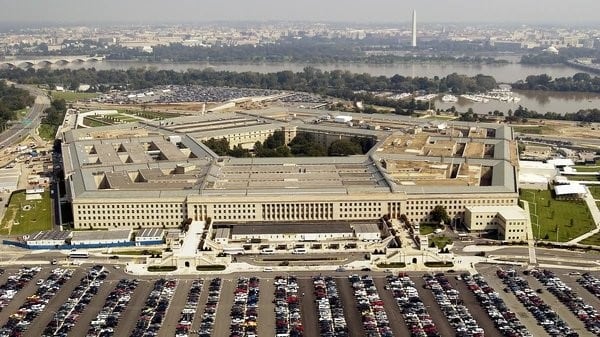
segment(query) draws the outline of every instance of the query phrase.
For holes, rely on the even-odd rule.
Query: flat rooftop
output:
[[[324,222],[322,223],[310,223],[288,224],[275,223],[271,224],[267,224],[263,223],[259,224],[255,224],[233,225],[231,235],[243,235],[247,236],[254,235],[283,234],[312,234],[335,233],[353,233],[350,223],[340,222]]]
[[[264,111],[245,111],[237,113],[218,113],[169,119],[169,123],[143,122],[81,130],[67,131],[63,145],[64,174],[71,177],[74,199],[87,197],[95,199],[128,198],[182,198],[192,195],[208,196],[295,195],[362,195],[370,193],[401,193],[414,194],[443,193],[516,193],[517,152],[510,128],[502,125],[481,123],[477,126],[463,122],[456,122],[444,129],[402,116],[349,114],[357,123],[362,120],[365,124],[390,125],[390,131],[373,130],[336,123],[314,125],[310,122],[328,112],[314,110],[271,108]],[[234,158],[220,157],[199,141],[203,134],[220,135],[275,127],[289,126],[301,131],[318,133],[320,138],[364,136],[376,139],[377,143],[366,155],[339,157]],[[170,142],[169,136],[178,136],[182,141]]]
[[[30,242],[37,241],[54,240],[59,241],[63,241],[70,237],[72,232],[70,231],[57,231],[54,230],[50,231],[42,231],[33,233],[29,235],[26,241]]]
[[[123,230],[113,230],[79,231],[73,231],[73,235],[72,240],[73,243],[77,242],[86,241],[107,241],[107,242],[119,240],[125,240],[130,238],[132,233],[132,229],[127,229]]]

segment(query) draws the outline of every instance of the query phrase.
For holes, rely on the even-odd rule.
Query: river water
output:
[[[93,67],[99,70],[141,68],[182,71],[189,69],[200,69],[211,68],[218,70],[241,72],[250,71],[265,73],[287,70],[298,72],[309,66],[326,71],[339,69],[357,73],[366,73],[376,76],[384,75],[389,77],[398,74],[404,76],[410,76],[443,77],[455,72],[469,76],[483,74],[492,76],[500,83],[511,83],[524,79],[529,75],[547,74],[554,78],[571,76],[583,71],[563,65],[546,65],[540,66],[519,64],[515,62],[507,64],[471,64],[444,62],[408,62],[389,64],[342,63],[334,64],[280,63],[261,63],[257,64],[243,63],[213,63],[201,62],[179,63],[153,63],[133,61],[103,61],[90,63],[77,63],[62,65],[53,65],[52,68],[68,68],[72,69]],[[485,113],[496,110],[505,112],[509,109],[515,110],[520,105],[529,109],[542,113],[549,111],[560,113],[575,112],[581,109],[600,108],[600,94],[572,93],[546,93],[545,92],[520,92],[516,95],[522,99],[517,103],[510,103],[495,101],[487,103],[476,103],[461,99],[456,103],[449,104],[438,101],[434,102],[437,108],[447,109],[453,105],[460,111],[466,111],[470,106],[477,113]]]

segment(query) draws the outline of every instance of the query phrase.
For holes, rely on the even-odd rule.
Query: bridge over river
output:
[[[40,67],[48,66],[54,64],[62,65],[70,63],[98,62],[104,61],[105,56],[59,56],[57,57],[50,57],[30,59],[14,59],[0,60],[0,67],[13,67],[28,68],[37,66]]]

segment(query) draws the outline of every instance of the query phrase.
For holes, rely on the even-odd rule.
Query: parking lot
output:
[[[481,275],[473,276],[456,272],[442,274],[363,272],[331,272],[324,275],[307,272],[289,273],[262,272],[257,275],[238,274],[221,276],[149,277],[134,278],[117,269],[107,266],[84,266],[73,268],[7,268],[0,276],[0,336],[242,336],[340,336],[473,336],[597,336],[600,323],[600,273],[580,275],[574,272],[564,271],[510,269],[491,266],[481,267]]]

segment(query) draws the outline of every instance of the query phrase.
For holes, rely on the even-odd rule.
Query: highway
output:
[[[50,106],[50,101],[48,97],[44,95],[37,95],[34,103],[29,112],[20,123],[16,123],[0,134],[0,147],[10,146],[12,144],[28,134],[31,130],[35,130],[41,123],[41,115],[45,109]]]

